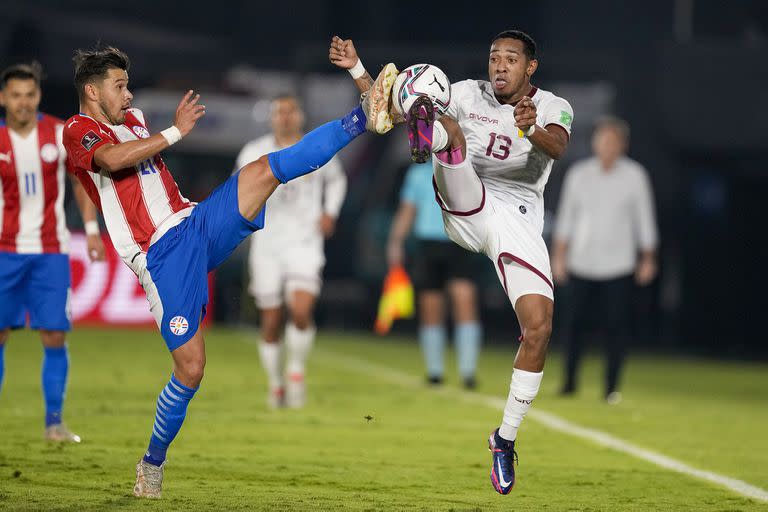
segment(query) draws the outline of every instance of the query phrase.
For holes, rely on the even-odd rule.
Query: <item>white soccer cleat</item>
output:
[[[269,390],[267,396],[267,406],[271,409],[276,409],[281,408],[285,406],[285,389],[282,387],[277,387]]]
[[[156,466],[147,462],[143,458],[137,463],[136,470],[136,482],[133,491],[134,496],[142,498],[146,498],[157,499],[161,498],[162,484],[164,473],[165,462],[160,466]]]
[[[47,426],[45,432],[45,439],[49,441],[68,443],[80,443],[82,438],[78,435],[70,431],[63,423],[60,423]]]
[[[286,389],[286,406],[290,408],[303,408],[306,402],[306,386],[304,374],[295,373],[290,375],[289,374]]]
[[[366,130],[380,134],[384,134],[393,128],[393,120],[390,112],[391,108],[391,95],[393,86],[398,73],[396,66],[392,63],[387,63],[379,74],[370,90],[363,94],[361,98],[361,104],[367,118],[366,125]]]

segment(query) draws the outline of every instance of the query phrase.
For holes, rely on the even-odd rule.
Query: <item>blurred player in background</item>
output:
[[[565,332],[568,342],[564,382],[561,394],[567,395],[576,392],[578,365],[587,332],[587,321],[596,309],[599,313],[599,322],[605,336],[606,366],[604,397],[608,403],[615,404],[621,400],[618,385],[625,352],[629,340],[634,282],[643,287],[652,281],[657,272],[656,251],[658,237],[654,212],[653,195],[646,170],[637,162],[625,156],[629,140],[629,125],[617,118],[605,118],[597,124],[592,141],[594,156],[575,163],[566,174],[557,215],[552,262],[553,272],[556,282],[569,285],[570,307],[566,313]]]
[[[553,292],[548,252],[542,236],[544,210],[543,191],[555,160],[561,157],[568,144],[573,116],[572,108],[566,100],[532,85],[531,78],[538,66],[535,41],[524,32],[513,30],[500,33],[491,41],[488,63],[489,80],[467,80],[452,84],[450,105],[445,115],[436,121],[434,106],[427,96],[418,97],[405,116],[412,156],[424,162],[432,152],[435,182],[446,230],[452,240],[469,250],[486,254],[493,262],[500,280],[516,313],[522,332],[521,343],[515,359],[510,388],[501,426],[492,432],[488,443],[494,457],[490,480],[498,493],[508,494],[514,485],[515,440],[521,422],[539,391],[552,324]],[[349,70],[361,91],[367,90],[372,82],[361,63],[352,41],[333,37],[329,52],[330,61]]]
[[[481,326],[478,320],[477,291],[473,279],[476,274],[474,255],[462,249],[448,239],[443,226],[441,210],[435,201],[435,195],[432,183],[432,163],[412,164],[407,171],[400,195],[400,202],[389,236],[387,247],[387,260],[390,267],[404,265],[404,243],[412,228],[418,242],[410,269],[418,293],[419,315],[419,338],[426,364],[428,382],[432,384],[442,384],[444,376],[444,359],[443,355],[446,337],[444,293],[446,289],[451,300],[456,352],[459,372],[465,388],[473,390],[476,386],[476,369],[482,334]]]
[[[10,329],[24,328],[28,314],[30,327],[39,330],[43,346],[42,386],[45,403],[45,438],[53,441],[80,442],[80,437],[69,430],[63,422],[62,414],[69,364],[66,334],[71,328],[70,300],[71,288],[68,252],[70,234],[66,227],[64,209],[66,153],[62,143],[63,121],[38,111],[41,98],[41,69],[38,63],[12,65],[0,73],[0,102],[7,116],[0,123],[0,386],[4,375],[4,351]],[[87,232],[89,255],[92,261],[103,260],[104,251],[99,231],[95,208],[78,182],[73,179],[73,189]]]
[[[159,396],[148,449],[136,465],[135,497],[160,498],[167,449],[181,428],[189,404],[200,386],[206,361],[204,337],[200,329],[208,301],[207,273],[222,263],[242,240],[265,225],[265,201],[279,186],[324,166],[337,152],[367,130],[382,134],[392,127],[387,113],[389,97],[397,72],[393,64],[387,64],[362,104],[343,117],[312,130],[294,145],[266,155],[242,167],[200,203],[192,203],[183,196],[159,153],[184,138],[206,112],[198,102],[200,96],[188,91],[177,107],[173,125],[151,136],[141,111],[131,107],[132,95],[128,88],[129,57],[117,48],[107,48],[75,52],[75,84],[80,103],[80,113],[67,120],[64,131],[64,142],[72,168],[102,212],[111,238],[120,257],[137,276],[146,293],[153,314],[173,361],[173,373]]]
[[[305,379],[306,362],[316,334],[313,317],[314,306],[321,289],[323,267],[325,263],[324,240],[332,235],[346,192],[346,176],[338,158],[334,156],[329,162],[317,170],[278,188],[268,200],[269,222],[259,233],[252,236],[249,256],[250,290],[260,311],[261,333],[259,355],[268,379],[268,404],[272,407],[303,407],[306,398]],[[274,99],[271,104],[272,133],[250,142],[241,150],[236,163],[238,169],[262,156],[289,146],[299,141],[303,135],[304,113],[296,96],[286,95]],[[280,337],[283,326],[283,305],[285,299],[288,316],[284,333],[286,356],[285,381],[281,363]]]

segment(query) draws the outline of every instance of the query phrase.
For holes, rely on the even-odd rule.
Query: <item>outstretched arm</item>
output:
[[[367,92],[372,86],[374,81],[368,72],[364,68],[351,39],[343,40],[338,36],[334,36],[331,41],[329,51],[329,60],[338,67],[349,71],[361,93]]]
[[[177,108],[173,126],[160,133],[144,139],[117,144],[106,144],[96,149],[93,155],[94,162],[103,170],[114,172],[134,166],[141,162],[154,156],[179,140],[190,132],[197,122],[205,113],[205,106],[197,104],[200,97],[199,93],[192,98],[193,91],[189,90],[182,100]]]

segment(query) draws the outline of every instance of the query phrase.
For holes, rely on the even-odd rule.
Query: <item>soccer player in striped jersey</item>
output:
[[[198,96],[189,91],[179,103],[172,126],[152,136],[141,112],[131,107],[132,95],[128,88],[129,58],[120,49],[109,48],[75,52],[75,84],[79,97],[81,113],[65,122],[64,141],[70,162],[89,195],[101,209],[108,231],[119,255],[136,274],[145,291],[162,336],[173,358],[173,373],[158,398],[155,418],[147,452],[138,462],[134,496],[160,498],[167,448],[180,430],[189,403],[201,383],[206,359],[203,334],[199,327],[205,313],[208,294],[207,273],[217,267],[242,240],[265,225],[265,202],[278,186],[316,170],[367,129],[382,134],[393,127],[388,110],[389,96],[397,71],[392,63],[386,66],[361,105],[342,118],[315,128],[294,145],[267,154],[244,165],[198,205],[183,197],[159,153],[189,133],[206,111]]]
[[[43,346],[42,385],[46,408],[45,423],[45,438],[52,441],[80,442],[80,437],[69,430],[61,420],[69,363],[66,336],[71,327],[69,305],[70,290],[69,237],[64,214],[65,164],[66,154],[62,144],[63,121],[38,111],[41,95],[41,69],[38,63],[12,65],[0,73],[0,104],[5,108],[6,118],[0,122],[0,387],[4,372],[4,350],[11,329],[24,328],[28,315],[31,329],[39,330]],[[99,235],[95,208],[78,182],[73,179],[73,187],[82,216],[87,228],[89,253],[93,261],[103,259],[103,246]]]

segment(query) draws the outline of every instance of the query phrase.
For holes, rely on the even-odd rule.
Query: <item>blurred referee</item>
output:
[[[577,388],[577,371],[589,317],[597,318],[606,338],[607,364],[604,393],[608,403],[617,403],[622,399],[617,387],[629,333],[634,285],[646,286],[654,279],[657,269],[656,257],[657,233],[652,192],[646,170],[637,162],[626,156],[630,130],[626,122],[615,118],[604,118],[597,124],[592,141],[594,156],[574,164],[565,177],[556,223],[552,269],[555,280],[561,284],[569,283],[570,298],[565,325],[568,343],[563,394],[572,394]]]
[[[448,292],[451,301],[455,343],[459,373],[466,388],[471,389],[476,386],[476,368],[482,333],[478,319],[477,292],[474,282],[475,256],[449,240],[444,231],[441,209],[436,202],[432,181],[433,169],[431,161],[423,164],[413,164],[407,171],[400,196],[400,203],[389,236],[387,248],[387,259],[390,267],[404,264],[404,243],[412,228],[418,243],[409,269],[418,295],[419,327],[419,339],[425,359],[428,383],[437,385],[443,383],[444,371],[443,353],[446,340],[444,291]]]

